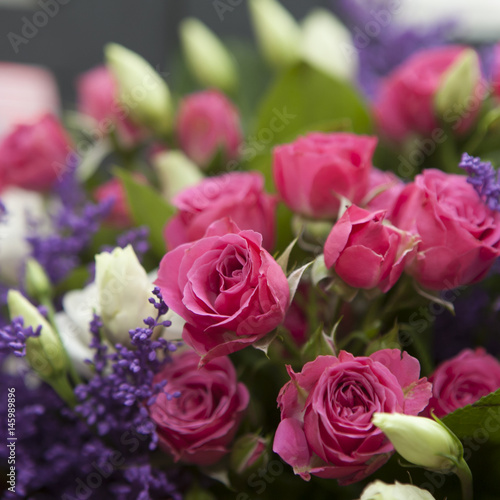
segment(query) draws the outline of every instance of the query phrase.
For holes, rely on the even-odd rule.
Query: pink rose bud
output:
[[[489,208],[482,200],[464,175],[452,175],[433,169],[428,169],[415,177],[414,181],[406,186],[397,200],[390,220],[399,228],[419,235],[418,255],[407,269],[423,287],[440,290],[450,289],[476,282],[483,278],[500,254],[500,213]]]
[[[230,468],[235,471],[238,475],[247,474],[254,471],[259,468],[267,461],[268,455],[266,452],[269,443],[267,439],[255,434],[247,434],[242,436],[234,443],[230,459]]]
[[[431,136],[433,130],[439,127],[435,111],[435,98],[445,77],[447,71],[468,48],[463,46],[442,46],[437,48],[425,49],[413,55],[386,78],[382,85],[378,96],[376,100],[374,112],[379,128],[387,138],[396,142],[401,142],[411,134],[415,133],[424,136]],[[461,132],[468,130],[475,120],[480,108],[479,102],[470,109],[464,110],[450,109],[443,118],[449,125]],[[471,96],[480,98],[478,89],[481,84],[481,78],[477,78],[475,82],[475,89],[471,89]]]
[[[305,480],[309,480],[311,475],[338,480],[343,485],[360,481],[374,472],[386,462],[394,451],[393,446],[380,430],[370,422],[375,412],[395,412],[416,415],[426,407],[431,394],[431,384],[424,378],[419,378],[420,368],[418,360],[399,350],[384,349],[366,357],[356,357],[342,350],[338,356],[320,356],[305,365],[300,373],[296,373],[288,366],[288,370],[291,380],[282,388],[278,397],[281,419],[274,438],[273,450]]]
[[[95,136],[104,137],[111,133],[115,133],[124,146],[133,146],[144,134],[139,128],[128,119],[128,110],[118,102],[118,85],[110,70],[105,66],[99,66],[88,71],[80,76],[77,81],[77,91],[78,109],[81,113],[91,117],[96,121]]]
[[[199,369],[200,357],[191,351],[173,356],[172,362],[167,364],[162,372],[155,376],[154,383],[168,382],[149,408],[150,417],[156,426],[160,447],[173,456],[175,460],[200,465],[210,465],[217,462],[230,451],[228,447],[234,437],[249,402],[249,393],[245,386],[237,381],[236,372],[229,358],[222,356]]]
[[[366,204],[365,208],[371,211],[386,210],[390,220],[390,214],[399,195],[405,186],[404,182],[391,171],[382,171],[374,167],[373,167],[370,173],[369,184],[369,191],[365,199]]]
[[[53,115],[45,115],[34,123],[19,125],[0,142],[0,191],[9,186],[15,186],[34,191],[48,191],[63,176],[68,168],[71,151],[71,144],[68,136],[59,121]]]
[[[183,332],[183,338],[205,361],[240,350],[262,338],[282,323],[289,303],[289,287],[287,279],[280,266],[262,246],[262,235],[250,230],[240,230],[230,219],[224,218],[210,225],[204,237],[194,242],[181,245],[166,254],[161,261],[156,284],[161,290],[166,303],[187,322]]]
[[[237,159],[239,147],[242,141],[242,136],[238,111],[225,95],[215,90],[196,92],[188,96],[182,100],[177,119],[177,133],[181,147],[188,156],[201,167],[206,167],[220,150],[227,160]]]
[[[338,214],[342,197],[346,198],[354,203],[360,203],[367,193],[369,185],[369,177],[372,166],[372,158],[377,142],[376,137],[362,136],[349,133],[311,133],[291,143],[275,147],[273,154],[273,174],[276,187],[284,201],[292,211],[312,218],[335,218]]]
[[[348,208],[344,214],[334,226],[324,246],[325,263],[328,269],[333,267],[338,276],[351,287],[367,289],[378,287],[382,292],[386,292],[394,285],[401,275],[406,265],[415,256],[417,239],[406,232],[384,223],[385,211],[370,212],[353,205]]]
[[[460,408],[473,403],[490,393],[500,389],[500,362],[480,347],[474,351],[469,349],[464,350],[458,355],[442,363],[431,376],[429,380],[433,383],[433,395],[427,408],[429,414],[432,409],[435,415],[440,418]]]
[[[133,224],[132,216],[130,210],[126,197],[126,194],[122,184],[119,179],[113,178],[96,189],[94,193],[95,199],[100,202],[112,199],[113,203],[111,210],[106,220],[109,224],[118,228],[129,227]],[[148,182],[145,177],[139,174],[140,175],[134,175],[134,179],[138,182],[145,184]]]
[[[275,212],[277,201],[275,197],[264,192],[264,179],[260,173],[249,173],[235,172],[219,176],[207,178],[195,186],[185,189],[173,198],[172,203],[179,211],[165,227],[165,238],[168,248],[172,249],[179,245],[199,239],[204,235],[209,225],[219,219],[229,216],[240,229],[250,229],[262,234],[264,247],[270,250],[273,248],[275,233]]]

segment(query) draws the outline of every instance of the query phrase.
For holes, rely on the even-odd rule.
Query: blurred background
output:
[[[178,49],[178,25],[181,19],[188,16],[196,16],[223,38],[230,37],[250,39],[252,34],[246,0],[212,0],[208,1],[186,0],[180,2],[160,0],[149,0],[145,3],[133,0],[15,0],[0,0],[0,61],[35,64],[45,66],[56,75],[64,105],[74,101],[74,82],[77,75],[103,61],[102,48],[109,41],[118,42],[142,55],[155,66],[170,67],[174,56]],[[488,41],[500,37],[500,2],[496,0],[410,0],[390,0],[395,4],[402,4],[398,11],[398,22],[407,25],[425,25],[441,20],[456,20],[460,26],[461,35],[477,41]],[[286,0],[284,4],[296,18],[300,19],[315,6],[325,7],[332,10],[343,18],[349,28],[353,29],[355,20],[346,18],[346,5],[350,4],[347,10],[355,8],[356,4],[366,3],[371,9],[386,0],[350,0],[346,2],[331,0]],[[0,82],[2,78],[2,71],[0,67]]]

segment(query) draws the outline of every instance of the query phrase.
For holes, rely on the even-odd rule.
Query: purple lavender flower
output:
[[[467,181],[472,184],[482,200],[492,210],[500,211],[500,177],[498,171],[492,166],[491,162],[484,162],[478,157],[474,157],[464,152],[459,167],[465,170],[469,177]]]
[[[21,317],[17,317],[12,320],[11,324],[0,329],[0,365],[8,355],[12,354],[17,357],[24,357],[26,354],[26,342],[29,337],[38,337],[41,332],[41,326],[39,326],[34,331],[32,326],[26,327],[24,325],[24,319]]]

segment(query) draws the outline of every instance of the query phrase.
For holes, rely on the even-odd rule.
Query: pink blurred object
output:
[[[13,63],[0,62],[0,137],[4,135],[16,125],[33,122],[47,113],[58,115],[60,108],[60,102],[57,84],[51,72],[40,67]]]

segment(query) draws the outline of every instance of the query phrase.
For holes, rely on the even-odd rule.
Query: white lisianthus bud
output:
[[[475,94],[481,79],[481,74],[479,56],[474,49],[464,49],[462,53],[445,72],[442,77],[441,82],[434,99],[434,103],[436,114],[446,120],[451,109],[461,115],[468,112],[469,102],[471,98],[476,100],[477,107],[479,107],[481,101],[485,96]]]
[[[194,163],[181,151],[175,150],[160,153],[155,156],[152,162],[158,176],[162,192],[165,198],[169,200],[179,192],[187,188],[195,185],[202,181],[204,176],[198,166]]]
[[[359,500],[435,500],[435,497],[430,494],[427,490],[424,490],[412,485],[408,485],[397,482],[394,484],[387,484],[379,480],[377,480],[369,484],[363,491]]]
[[[26,288],[30,296],[38,298],[51,296],[52,291],[52,287],[49,279],[45,271],[39,263],[39,262],[32,258],[28,258],[26,262],[25,281],[26,279]]]
[[[208,87],[215,87],[227,92],[233,90],[237,86],[238,78],[238,74],[235,63],[231,55],[217,36],[204,24],[200,21],[194,18],[187,18],[182,21],[180,25],[180,38],[184,55],[189,68],[192,73],[201,85]]]
[[[131,245],[124,248],[116,248],[110,253],[105,252],[95,256],[96,264],[95,280],[98,298],[98,311],[103,322],[105,333],[112,344],[119,343],[130,345],[130,339],[129,330],[144,326],[143,320],[149,316],[156,317],[156,310],[149,300],[153,288],[145,270],[140,263]]]
[[[137,54],[118,44],[108,44],[105,48],[105,53],[107,64],[118,82],[119,90],[119,99],[125,110],[136,123],[151,129],[159,134],[165,134],[171,129],[173,116],[170,92],[166,83],[157,72],[147,61]]]
[[[9,311],[11,319],[18,317],[23,317],[25,327],[32,327],[34,331],[41,325],[41,331],[40,336],[27,339],[26,346],[26,357],[28,362],[34,370],[45,380],[55,379],[61,376],[68,368],[67,357],[63,346],[57,334],[49,323],[40,313],[19,291],[10,289],[8,293],[7,299]]]
[[[259,46],[264,57],[270,65],[277,67],[285,67],[294,63],[300,59],[301,41],[301,31],[299,26],[291,14],[278,2],[274,0],[249,0],[248,4],[249,6],[252,22]]]
[[[353,45],[353,39],[348,29],[335,16],[325,9],[318,8],[311,11],[302,22],[302,55],[303,59],[315,67],[336,77],[348,80],[353,79],[356,73],[358,64],[357,54],[347,54],[344,47]]]
[[[384,432],[391,442],[396,450],[404,459],[413,464],[429,469],[442,472],[449,472],[454,471],[463,458],[463,448],[459,440],[443,425],[429,418],[395,413],[374,413],[372,420],[373,424]]]

